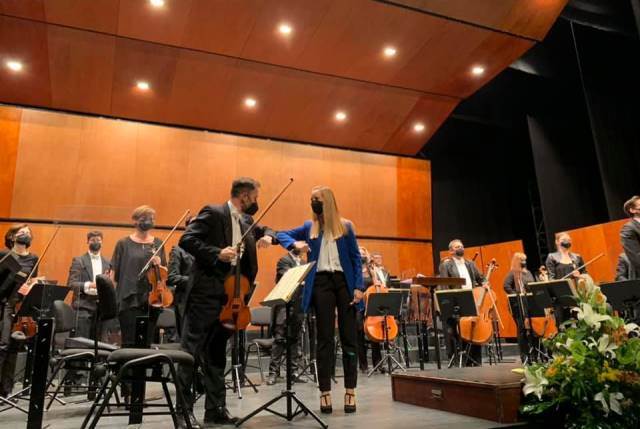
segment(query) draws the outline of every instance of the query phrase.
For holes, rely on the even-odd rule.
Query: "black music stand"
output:
[[[452,367],[454,362],[458,361],[458,366],[463,367],[463,357],[465,366],[469,359],[468,350],[462,350],[459,328],[459,322],[461,317],[471,317],[478,316],[475,300],[472,289],[458,289],[456,290],[443,290],[435,292],[436,297],[440,311],[441,319],[444,325],[448,325],[453,327],[454,355],[449,359],[448,368]]]
[[[289,316],[292,310],[292,302],[291,297],[295,296],[296,292],[307,276],[315,262],[296,267],[286,272],[278,284],[261,304],[267,306],[281,305],[285,303],[285,325],[287,326],[285,338],[286,362],[286,390],[283,390],[280,395],[270,400],[236,422],[236,428],[262,411],[267,411],[288,421],[291,421],[300,414],[311,415],[320,425],[323,429],[327,429],[328,425],[321,420],[319,416],[310,409],[298,398],[293,390],[291,338],[294,335],[298,335],[298,332],[290,332],[289,325]],[[271,300],[272,295],[275,296],[281,283],[287,283],[289,277],[297,275],[295,270],[305,270],[290,284],[294,287],[289,289],[288,299],[278,298]],[[270,408],[273,404],[284,398],[286,399],[286,414],[277,411]],[[297,407],[295,411],[293,409],[293,402],[295,402]]]
[[[621,314],[626,321],[638,323],[640,318],[637,312],[640,305],[640,280],[628,280],[618,282],[604,283],[600,285],[601,290],[614,310]]]
[[[388,337],[388,332],[387,317],[399,318],[400,313],[404,296],[407,296],[402,292],[391,292],[387,293],[375,293],[370,295],[367,301],[367,305],[365,317],[383,317],[382,323],[384,352],[380,361],[368,372],[368,378],[380,367],[386,362],[389,376],[391,375],[394,368],[393,363],[399,368],[406,373],[406,368],[394,357],[390,345],[390,341]]]
[[[543,282],[534,282],[528,283],[527,287],[531,292],[538,306],[545,308],[553,308],[556,316],[556,322],[558,326],[565,320],[565,314],[569,314],[569,310],[577,305],[570,279],[562,279]]]
[[[518,325],[519,335],[526,339],[526,350],[520,352],[526,356],[523,360],[523,365],[544,359],[548,360],[550,358],[541,347],[541,340],[533,334],[532,325],[532,318],[542,317],[546,317],[545,309],[541,307],[531,293],[527,293],[522,301],[520,296],[516,294],[512,294],[508,295],[509,304],[511,313],[520,323]],[[521,302],[524,302],[524,309],[520,309]],[[525,328],[527,319],[529,328]],[[520,320],[524,317],[526,320]]]

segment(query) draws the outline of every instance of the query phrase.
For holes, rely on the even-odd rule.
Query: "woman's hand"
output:
[[[354,291],[354,297],[352,302],[350,303],[353,305],[357,304],[364,298],[364,294],[361,290],[357,289],[355,290]]]

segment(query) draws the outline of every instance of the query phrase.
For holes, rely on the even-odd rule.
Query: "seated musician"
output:
[[[274,385],[280,375],[280,370],[283,364],[286,348],[286,335],[287,331],[286,320],[286,308],[283,304],[273,307],[272,328],[272,334],[274,341],[271,351],[271,357],[267,385]],[[279,259],[276,269],[276,283],[278,283],[282,277],[288,270],[304,263],[303,257],[307,257],[298,249],[294,248]],[[295,333],[302,333],[302,325],[304,317],[302,310],[302,288],[299,288],[292,300],[291,311],[289,318],[290,332]],[[303,367],[302,360],[302,344],[300,335],[291,335],[292,366],[293,380],[299,382],[306,382],[302,379],[298,379],[298,369]]]
[[[485,278],[478,269],[473,261],[464,258],[464,246],[460,239],[455,239],[450,242],[448,246],[450,257],[443,260],[439,267],[439,277],[446,277],[465,278],[465,284],[461,287],[464,289],[471,289],[475,287],[483,286],[486,282]],[[457,329],[452,320],[446,321],[447,327],[445,330],[446,344],[447,352],[450,359],[455,352],[454,333],[454,329]],[[480,366],[482,359],[482,348],[478,345],[471,345],[469,352],[470,359],[466,364],[473,365],[471,359]],[[463,350],[467,347],[467,343],[463,341],[461,346]]]
[[[370,344],[373,366],[376,367],[382,358],[380,343],[373,341],[369,341],[365,335],[364,327],[365,317],[365,308],[363,306],[358,309],[357,315],[357,343],[359,368],[364,373],[368,372],[367,344]],[[370,272],[375,274],[375,270],[370,269],[374,264],[373,259],[365,247],[359,247],[362,263],[362,269],[363,281],[365,288],[369,288],[373,283]],[[385,368],[381,366],[378,370],[382,373],[386,372]]]
[[[18,291],[31,273],[33,279],[37,275],[37,269],[32,273],[39,257],[29,251],[33,236],[32,232],[28,225],[22,224],[11,227],[7,232],[4,243],[12,250],[0,250],[0,259],[11,253],[19,262],[21,269],[16,275],[13,287],[0,307],[2,326],[0,330],[0,397],[6,397],[10,395],[13,389],[17,355],[22,342],[19,336],[12,335],[12,329],[16,305],[22,298]]]

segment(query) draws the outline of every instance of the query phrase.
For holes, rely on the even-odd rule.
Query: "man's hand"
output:
[[[351,303],[353,305],[357,304],[364,298],[364,294],[361,290],[357,289],[355,290],[354,291],[354,297]]]
[[[295,242],[294,243],[294,248],[298,250],[302,253],[306,253],[310,251],[310,248],[306,241],[297,241]]]
[[[219,259],[224,262],[228,263],[232,261],[236,256],[237,255],[236,251],[234,247],[229,246],[221,250],[219,255]]]
[[[84,286],[84,293],[88,295],[95,296],[97,295],[97,288],[95,282],[86,282]]]
[[[257,245],[258,248],[266,248],[273,244],[272,243],[273,240],[271,236],[265,235],[258,240]]]

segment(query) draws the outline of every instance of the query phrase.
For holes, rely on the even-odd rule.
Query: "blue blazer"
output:
[[[352,225],[348,222],[347,227],[347,234],[337,239],[336,242],[340,261],[346,280],[350,296],[353,298],[354,289],[364,290],[360,252]],[[284,248],[289,249],[292,247],[295,241],[306,241],[310,247],[309,262],[313,261],[318,262],[322,238],[322,231],[317,239],[310,239],[310,233],[312,222],[307,220],[301,227],[296,228],[286,231],[281,231],[277,233],[278,240]],[[314,281],[316,273],[317,266],[315,263],[306,279],[302,302],[303,310],[307,312],[311,304]]]

